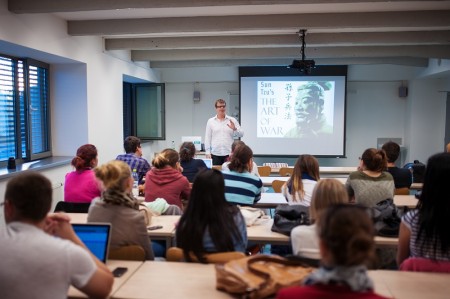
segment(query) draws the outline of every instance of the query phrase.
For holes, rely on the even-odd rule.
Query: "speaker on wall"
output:
[[[199,102],[200,100],[200,91],[194,91],[193,96],[194,103],[195,102]]]
[[[408,88],[405,86],[400,86],[399,89],[399,97],[407,97],[408,93]]]

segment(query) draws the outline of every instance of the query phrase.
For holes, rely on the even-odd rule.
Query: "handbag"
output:
[[[400,211],[395,205],[392,198],[388,198],[377,203],[375,207],[372,208],[372,215],[376,232],[377,235],[387,237],[398,237],[399,233],[399,229],[401,221]]]
[[[265,219],[269,219],[268,215],[267,218],[265,214],[261,209],[245,206],[238,206],[239,209],[245,221],[247,227],[248,226],[253,226],[257,221],[257,220],[262,218]]]
[[[275,294],[280,288],[301,284],[302,280],[314,269],[298,261],[291,261],[276,255],[258,255],[247,257],[230,261],[224,264],[215,264],[216,276],[216,289],[235,295],[239,295],[243,298],[257,299],[266,297]]]
[[[292,229],[299,225],[310,225],[309,212],[309,208],[301,205],[280,205],[275,208],[274,221],[271,230],[285,235],[289,236]]]

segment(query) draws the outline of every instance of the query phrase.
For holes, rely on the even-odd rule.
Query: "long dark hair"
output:
[[[229,205],[224,196],[224,179],[221,171],[205,169],[199,172],[196,177],[193,185],[189,202],[186,209],[179,222],[176,232],[176,236],[177,246],[183,249],[184,254],[186,261],[191,261],[190,254],[192,252],[200,262],[207,262],[203,256],[205,252],[203,245],[204,235],[207,229],[218,253],[221,252],[234,251],[234,240],[241,241],[242,239],[233,217],[236,213],[240,213],[237,207]]]
[[[448,190],[448,184],[450,181],[450,153],[440,153],[432,156],[428,160],[424,176],[424,180],[422,192],[417,206],[419,217],[419,230],[417,240],[422,240],[418,245],[424,252],[427,244],[429,249],[431,245],[435,257],[439,249],[444,253],[450,250],[450,219],[450,200]]]

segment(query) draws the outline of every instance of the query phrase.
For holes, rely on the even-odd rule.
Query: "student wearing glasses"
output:
[[[205,140],[205,149],[207,157],[213,159],[213,165],[222,165],[231,153],[231,147],[234,140],[238,138],[243,137],[244,133],[236,119],[226,114],[226,103],[222,98],[215,101],[216,115],[208,120],[206,127]]]

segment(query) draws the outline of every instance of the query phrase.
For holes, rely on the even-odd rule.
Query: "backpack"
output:
[[[414,160],[414,162],[412,163],[407,163],[403,168],[409,169],[412,173],[413,179],[413,183],[423,183],[424,175],[426,166],[418,160]]]

